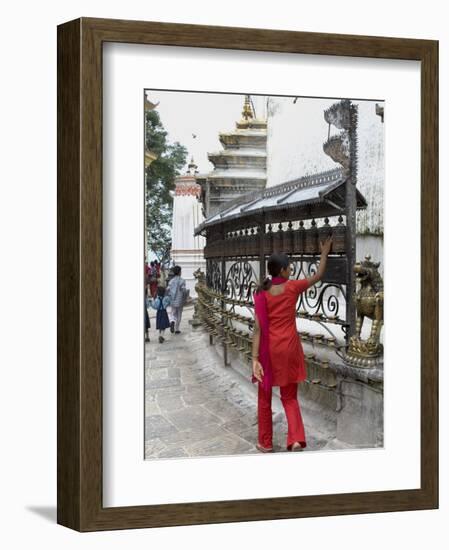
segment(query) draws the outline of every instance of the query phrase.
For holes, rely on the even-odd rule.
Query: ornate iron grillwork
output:
[[[206,265],[206,278],[207,286],[215,291],[220,292],[222,288],[221,268],[219,261],[212,259],[208,259]]]
[[[297,313],[301,316],[307,316],[323,322],[335,322],[341,324],[345,322],[344,316],[340,317],[341,312],[340,309],[344,312],[346,307],[346,292],[345,285],[329,282],[324,282],[321,280],[305,292],[301,294],[297,306]],[[292,262],[292,274],[291,278],[297,280],[313,276],[318,270],[317,260],[312,260],[308,258],[302,258]],[[342,296],[342,304],[338,294]]]
[[[225,282],[225,296],[238,300],[242,300],[246,302],[252,302],[252,295],[258,284],[258,274],[249,261],[241,260],[233,263],[227,271]]]

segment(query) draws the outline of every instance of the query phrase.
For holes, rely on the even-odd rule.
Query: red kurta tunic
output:
[[[302,381],[306,378],[306,372],[302,344],[296,328],[296,305],[299,295],[309,287],[307,279],[289,280],[285,283],[283,292],[276,296],[272,295],[269,291],[265,291],[267,298],[267,304],[269,323],[269,338],[270,358],[273,376],[273,386],[281,386]]]

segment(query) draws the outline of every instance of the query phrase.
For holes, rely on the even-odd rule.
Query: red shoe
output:
[[[269,447],[269,448],[263,446],[258,443],[257,442],[256,447],[259,451],[263,453],[267,453],[274,452],[273,449],[273,447]]]
[[[294,452],[303,451],[303,448],[300,442],[295,442],[291,445],[287,446],[287,451],[292,451]]]

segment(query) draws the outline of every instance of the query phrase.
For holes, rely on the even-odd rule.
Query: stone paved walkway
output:
[[[145,457],[149,459],[258,453],[255,447],[257,440],[257,388],[230,367],[224,367],[222,359],[210,344],[208,334],[200,328],[193,329],[188,321],[192,316],[194,307],[186,307],[184,312],[179,334],[171,334],[169,330],[165,331],[165,342],[159,343],[153,320],[150,332],[151,342],[146,344],[145,359]],[[275,451],[285,450],[287,427],[284,415],[278,404],[278,411],[274,413],[273,423]],[[308,450],[320,449],[327,443],[308,431],[306,426]]]

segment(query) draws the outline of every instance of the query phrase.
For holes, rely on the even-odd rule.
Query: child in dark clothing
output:
[[[166,288],[162,286],[157,286],[157,294],[155,298],[151,301],[151,307],[157,311],[156,316],[156,329],[159,330],[159,342],[163,344],[164,340],[163,334],[166,328],[170,328],[170,323],[167,311],[166,310],[167,306],[171,303],[170,297],[165,295],[166,291]]]

